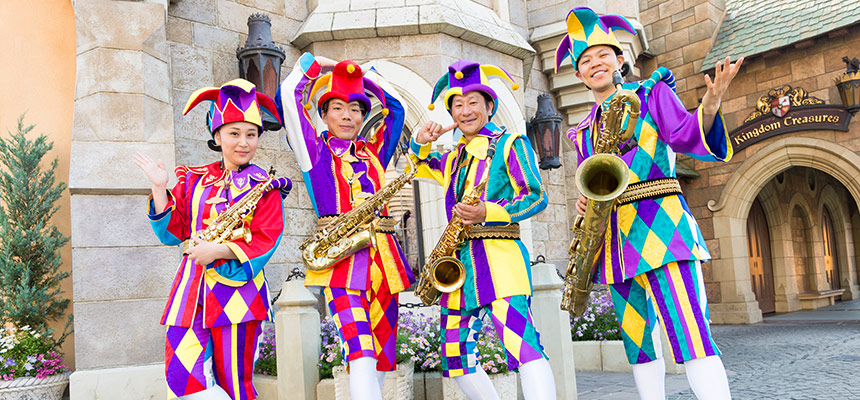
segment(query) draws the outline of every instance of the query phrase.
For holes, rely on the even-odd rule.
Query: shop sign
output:
[[[826,104],[820,99],[811,96],[802,88],[796,88],[786,85],[781,88],[770,90],[767,96],[762,96],[758,101],[756,110],[749,115],[741,126],[730,133],[730,139],[735,151],[762,140],[785,133],[803,130],[832,130],[847,131],[850,115],[843,106]]]

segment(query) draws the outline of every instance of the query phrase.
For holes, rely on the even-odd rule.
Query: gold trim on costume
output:
[[[673,195],[677,195],[682,194],[681,188],[679,182],[676,178],[661,178],[631,183],[621,195],[617,199],[617,205],[623,205],[651,198],[658,198]]]
[[[497,239],[505,239],[520,240],[520,227],[518,223],[513,223],[505,226],[485,226],[476,224],[471,226],[466,235],[466,240]]]

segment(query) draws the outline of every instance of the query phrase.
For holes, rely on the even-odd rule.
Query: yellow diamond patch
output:
[[[241,296],[237,290],[232,296],[223,310],[225,314],[229,319],[231,321],[239,321],[247,312],[249,307]]]
[[[625,307],[622,324],[622,330],[635,342],[638,347],[641,347],[644,333],[645,321],[628,302]]]
[[[647,236],[641,253],[643,258],[648,262],[648,264],[654,268],[661,266],[663,258],[667,250],[667,246],[662,242],[654,231],[649,231]]]
[[[661,203],[661,207],[666,213],[676,226],[684,215],[684,210],[681,205],[679,196],[668,196],[664,197]]]
[[[182,340],[181,340],[174,353],[179,360],[188,371],[192,370],[199,356],[203,350],[203,348],[192,329],[188,329]]]

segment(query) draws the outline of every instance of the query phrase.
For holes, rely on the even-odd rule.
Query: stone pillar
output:
[[[577,391],[571,334],[569,313],[560,309],[562,281],[557,274],[555,266],[545,263],[539,263],[532,266],[533,294],[531,301],[531,306],[537,330],[540,332],[541,342],[548,356],[553,371],[558,399],[577,399]]]
[[[318,366],[320,342],[320,315],[316,308],[317,298],[299,281],[288,281],[283,283],[281,295],[276,303],[280,308],[275,317],[278,381],[278,398],[293,399],[316,400],[316,387],[319,380]]]
[[[76,372],[71,376],[70,399],[113,399],[126,397],[131,389],[138,398],[164,398],[166,388],[163,383],[164,327],[158,324],[180,255],[178,248],[162,246],[151,230],[145,212],[150,183],[132,162],[132,154],[139,151],[162,161],[170,169],[174,164],[174,140],[170,93],[169,56],[165,24],[166,19],[165,4],[92,0],[76,0],[74,6],[76,19],[77,65],[69,183],[71,198],[72,261],[74,294]]]

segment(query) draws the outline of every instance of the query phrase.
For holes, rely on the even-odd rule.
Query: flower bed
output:
[[[621,334],[609,291],[595,291],[591,292],[588,306],[584,314],[579,318],[575,319],[571,316],[571,333],[573,341],[586,341],[595,340],[600,341],[621,340]]]

